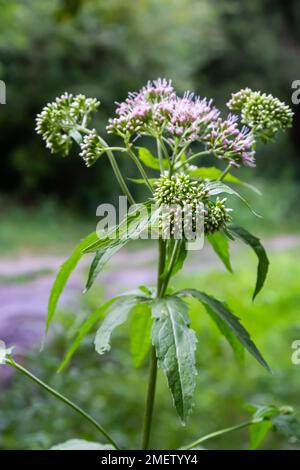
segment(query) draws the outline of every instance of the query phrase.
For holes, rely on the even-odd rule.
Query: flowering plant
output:
[[[80,147],[79,154],[89,168],[104,154],[108,157],[117,180],[123,193],[134,207],[112,232],[92,233],[82,240],[70,257],[61,267],[50,294],[48,310],[47,331],[52,323],[59,298],[70,275],[82,256],[87,253],[94,253],[85,289],[90,289],[105,263],[131,239],[151,229],[158,240],[158,271],[156,287],[140,286],[136,291],[119,295],[104,304],[87,318],[81,326],[60,367],[64,369],[83,339],[105,313],[105,317],[99,327],[95,339],[95,349],[100,355],[108,351],[113,330],[127,320],[131,320],[132,350],[134,365],[139,367],[150,351],[150,370],[141,445],[142,449],[147,449],[149,444],[155,395],[157,366],[163,370],[173,397],[174,404],[181,421],[185,422],[192,410],[196,373],[195,352],[197,345],[197,334],[190,326],[187,301],[193,297],[199,301],[239,358],[245,348],[268,371],[269,367],[247,331],[225,303],[204,292],[192,288],[175,292],[170,285],[172,277],[182,268],[192,242],[196,242],[205,237],[230,272],[229,243],[237,237],[253,249],[258,259],[257,278],[253,296],[253,300],[263,286],[268,270],[268,258],[260,240],[245,229],[234,224],[230,206],[222,194],[237,196],[254,212],[239,192],[227,184],[241,185],[246,184],[230,173],[231,168],[255,167],[256,140],[267,142],[275,138],[277,134],[291,126],[293,113],[287,105],[272,96],[253,91],[248,88],[233,94],[227,105],[230,110],[238,112],[223,118],[212,101],[187,92],[181,97],[177,95],[170,81],[159,79],[148,83],[138,92],[130,93],[124,102],[117,104],[115,117],[110,119],[106,128],[108,134],[113,134],[121,140],[121,146],[110,146],[96,130],[89,127],[92,115],[99,107],[99,101],[80,95],[76,96],[66,93],[45,107],[38,116],[36,129],[52,153],[59,153],[66,158],[75,143]],[[142,203],[136,203],[121,172],[115,156],[117,152],[131,159],[139,170],[141,178],[132,181],[146,186],[150,196],[145,203],[146,211],[141,211]],[[290,409],[255,410],[254,416],[250,421],[203,437],[183,448],[189,449],[212,437],[249,425],[259,427],[260,435],[264,436],[267,422],[269,427],[276,426],[275,417],[292,414]],[[114,448],[120,448],[109,434],[79,407],[37,379],[11,359],[7,359],[9,363],[28,375],[93,423],[106,437]],[[226,163],[222,170],[214,166],[202,167],[195,164],[206,155]],[[137,144],[144,137],[155,139],[156,154]],[[157,178],[149,177],[148,168],[157,171]],[[156,210],[148,212],[153,204]]]

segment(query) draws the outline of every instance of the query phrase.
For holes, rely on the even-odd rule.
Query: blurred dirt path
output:
[[[57,270],[64,259],[59,257],[26,255],[18,258],[6,258],[0,259],[0,339],[4,340],[8,345],[16,345],[18,353],[22,354],[29,349],[39,346],[44,333],[44,326],[49,293]],[[121,250],[111,261],[108,268],[99,277],[99,281],[104,286],[107,297],[123,291],[129,290],[141,284],[153,284],[155,280],[155,272],[154,265],[156,258],[156,249],[152,247],[140,251]],[[81,293],[84,286],[83,272],[90,260],[84,258],[79,266],[72,275],[60,300],[60,306],[68,306],[68,308],[76,308],[78,297]],[[223,269],[221,264],[213,253],[209,246],[205,246],[200,255],[191,257],[188,263],[188,272],[197,272],[201,262],[201,270]],[[300,236],[292,235],[282,235],[263,241],[269,250],[278,252],[294,248],[300,245]]]

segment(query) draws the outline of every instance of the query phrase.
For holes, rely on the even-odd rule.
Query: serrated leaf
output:
[[[110,306],[106,316],[96,334],[95,340],[94,342],[96,351],[101,355],[110,350],[110,338],[112,333],[114,329],[122,324],[127,320],[128,316],[131,311],[141,300],[139,297],[129,295],[119,298],[114,304]]]
[[[99,308],[89,315],[80,327],[74,340],[68,350],[64,358],[59,367],[58,372],[60,372],[65,368],[76,351],[80,345],[85,336],[89,333],[94,325],[99,321],[100,321],[107,310],[118,298],[117,297],[108,301]]]
[[[146,356],[150,348],[151,344],[151,336],[152,322],[151,311],[150,307],[148,303],[142,303],[133,308],[131,319],[130,330],[130,350],[134,367],[139,368]]]
[[[222,326],[222,333],[225,335],[232,346],[231,336],[227,336],[230,328],[231,331],[250,354],[252,354],[261,365],[269,371],[271,370],[252,340],[247,330],[242,325],[239,318],[233,314],[225,304],[203,292],[201,292],[195,289],[186,289],[177,293],[177,295],[187,296],[191,296],[199,300],[203,304],[207,311],[216,322],[216,317],[220,323],[218,326]]]
[[[185,422],[192,409],[194,391],[196,382],[195,381],[196,370],[195,363],[196,336],[194,331],[189,326],[190,324],[187,312],[187,305],[180,298],[173,296],[169,296],[161,299],[154,300],[151,304],[152,313],[154,320],[152,331],[152,343],[155,348],[159,366],[164,372],[167,378],[168,384],[173,396],[174,404],[179,415],[182,421]]]
[[[242,200],[242,201],[256,217],[261,218],[261,216],[253,210],[247,200],[236,191],[222,182],[220,181],[210,181],[212,182],[207,182],[205,183],[205,187],[208,191],[210,196],[219,194],[224,193],[236,196],[237,197]]]
[[[251,234],[245,229],[241,227],[234,225],[228,226],[228,230],[253,249],[258,259],[257,276],[255,289],[253,295],[253,301],[262,288],[264,284],[268,271],[269,261],[265,250],[259,239],[255,236]]]
[[[52,449],[49,450],[112,450],[116,449],[114,447],[110,445],[106,445],[80,439],[72,439],[62,443],[58,444],[50,448]]]
[[[219,257],[228,271],[232,273],[232,268],[230,260],[229,245],[228,239],[223,233],[219,231],[214,233],[207,236],[207,239],[213,248],[215,252]]]
[[[190,171],[190,176],[196,178],[198,177],[202,179],[217,180],[221,176],[223,172],[219,168],[213,167],[200,167],[202,168],[197,168]],[[223,181],[240,185],[252,190],[254,192],[259,195],[261,195],[259,189],[252,185],[241,180],[237,177],[229,173],[227,173],[224,178]]]
[[[278,432],[288,439],[291,444],[300,444],[300,424],[294,415],[283,414],[276,416],[270,418],[270,419],[275,427],[276,431]]]
[[[250,433],[250,450],[256,450],[260,445],[267,435],[270,430],[272,429],[273,425],[271,421],[269,420],[265,420],[258,423],[252,424],[249,431]]]
[[[73,270],[74,270],[83,254],[83,250],[92,243],[94,243],[98,238],[95,232],[89,235],[80,242],[75,249],[71,255],[61,266],[55,280],[51,290],[48,302],[48,314],[46,324],[46,332],[48,332],[49,328],[54,316],[56,307],[60,296]]]

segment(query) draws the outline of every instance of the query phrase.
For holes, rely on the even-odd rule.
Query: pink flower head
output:
[[[183,97],[177,97],[171,82],[164,79],[159,79],[152,82],[150,81],[138,92],[131,92],[123,103],[118,104],[116,111],[117,117],[110,120],[106,130],[128,138],[137,134],[154,135],[165,133],[168,138],[179,140],[181,145],[200,139],[209,124],[218,117],[219,111],[212,106],[212,101],[207,100],[206,98],[202,99],[187,91]]]
[[[253,167],[255,166],[254,149],[255,139],[253,133],[245,126],[240,130],[238,127],[238,117],[235,115],[229,114],[226,120],[219,118],[214,122],[211,123],[208,128],[208,132],[204,139],[206,141],[208,149],[209,150],[220,159],[229,161],[234,166],[240,166],[240,164]]]
[[[182,98],[176,97],[172,103],[173,107],[169,122],[166,127],[166,128],[170,134],[178,137],[182,137],[184,142],[191,142],[200,139],[204,131],[210,123],[218,117],[219,112],[216,108],[212,107],[212,100],[202,99],[187,91]]]

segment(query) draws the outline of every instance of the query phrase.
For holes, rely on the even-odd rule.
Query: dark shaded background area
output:
[[[218,106],[223,107],[232,92],[246,86],[273,93],[291,104],[291,82],[300,78],[300,9],[297,0],[253,0],[249,2],[234,0],[139,0],[114,0],[106,1],[79,0],[49,1],[31,0],[1,2],[0,33],[0,77],[7,84],[7,105],[0,108],[2,162],[0,176],[0,191],[15,196],[20,203],[33,204],[47,195],[90,213],[94,213],[95,199],[110,198],[115,190],[106,176],[110,169],[105,157],[92,171],[85,168],[79,158],[51,157],[34,131],[34,117],[46,103],[65,91],[95,96],[103,102],[95,124],[104,129],[107,118],[113,113],[114,101],[123,99],[128,91],[141,87],[147,80],[161,76],[172,78],[178,90],[192,89],[201,95],[212,96]],[[276,144],[259,148],[257,173],[272,179],[286,176],[298,180],[300,173],[298,151],[300,140],[300,110],[295,106],[294,128]]]

